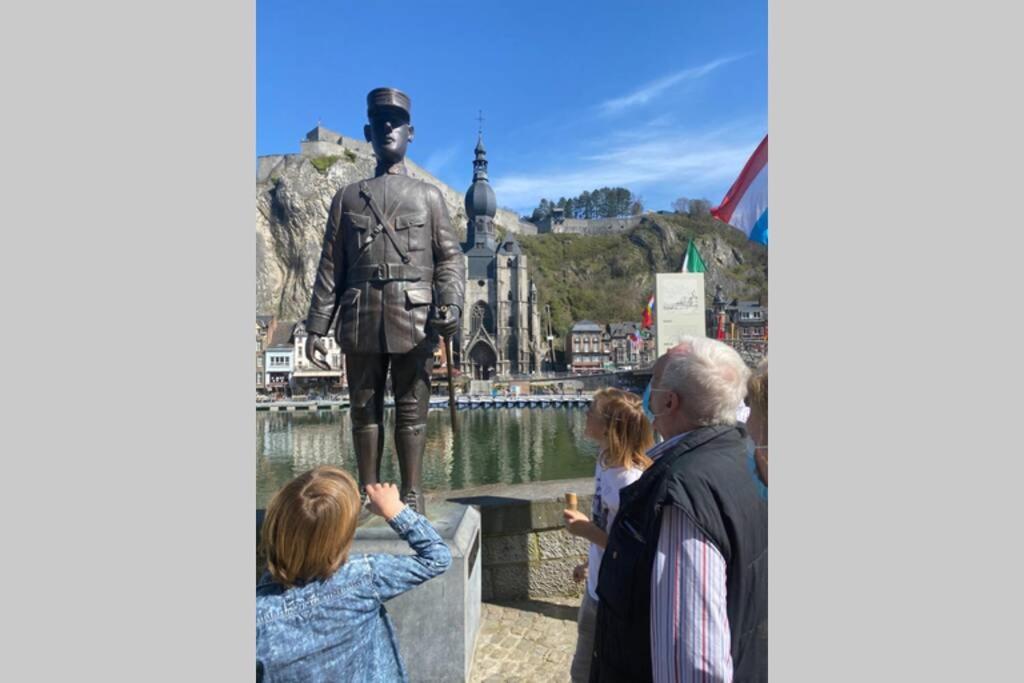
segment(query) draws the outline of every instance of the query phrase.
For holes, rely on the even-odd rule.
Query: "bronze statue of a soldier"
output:
[[[386,376],[390,367],[396,409],[395,446],[400,470],[402,499],[421,513],[425,512],[421,479],[433,352],[441,336],[453,336],[458,329],[464,301],[465,266],[457,234],[453,230],[442,194],[434,185],[408,177],[404,162],[407,146],[413,139],[409,96],[393,88],[376,88],[367,95],[369,125],[364,126],[364,136],[372,145],[378,161],[374,177],[342,187],[333,197],[307,321],[306,357],[322,370],[330,367],[314,352],[327,353],[322,339],[337,314],[336,333],[345,361],[351,404],[352,434],[361,488],[379,481],[384,441],[383,417]]]

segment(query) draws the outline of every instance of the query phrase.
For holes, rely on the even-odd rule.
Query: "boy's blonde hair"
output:
[[[620,467],[646,469],[652,462],[645,452],[654,446],[653,428],[644,413],[641,397],[617,388],[605,388],[595,393],[593,400],[593,408],[605,427],[607,447],[601,457],[601,465],[607,468]]]
[[[354,536],[360,504],[360,498],[356,482],[348,472],[333,466],[320,466],[293,479],[276,493],[268,506],[261,532],[261,540],[267,561],[267,568],[274,580],[288,588],[317,579],[327,579],[346,561]]]

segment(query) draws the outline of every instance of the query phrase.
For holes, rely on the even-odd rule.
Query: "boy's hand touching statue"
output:
[[[369,503],[369,508],[371,512],[389,521],[399,514],[405,506],[400,497],[399,490],[393,483],[376,483],[366,485],[366,492]]]

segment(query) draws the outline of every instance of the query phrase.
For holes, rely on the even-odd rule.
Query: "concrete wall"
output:
[[[538,234],[538,228],[534,224],[524,220],[519,220],[516,222],[517,230],[516,229],[517,234],[534,235]],[[499,209],[499,212],[506,213],[504,209]]]
[[[566,219],[561,223],[554,223],[551,217],[546,218],[538,227],[538,233],[580,234],[585,235],[600,235],[615,234],[627,231],[641,222],[643,216],[634,216],[623,218],[591,219]]]

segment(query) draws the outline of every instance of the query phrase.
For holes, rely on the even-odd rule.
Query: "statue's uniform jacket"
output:
[[[433,304],[463,307],[465,275],[464,258],[440,191],[430,184],[408,177],[403,164],[399,164],[365,182],[378,208],[390,225],[410,262],[405,263],[375,217],[366,199],[360,194],[360,183],[352,183],[338,190],[331,205],[307,323],[308,331],[325,336],[335,314],[338,318],[335,335],[344,354],[404,354],[412,352],[429,354],[438,342],[438,334],[427,324]]]

